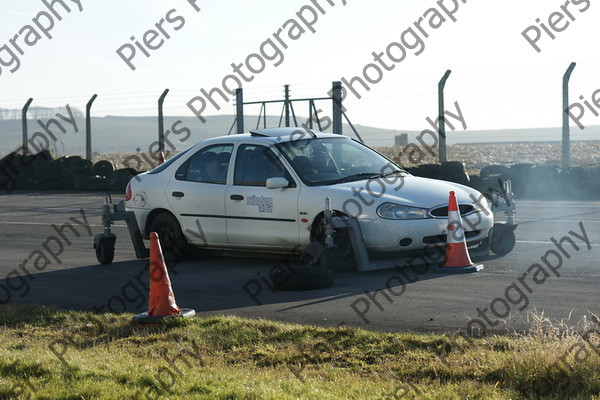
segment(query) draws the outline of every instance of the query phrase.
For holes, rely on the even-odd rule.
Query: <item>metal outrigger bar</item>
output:
[[[512,192],[512,185],[510,180],[503,181],[500,177],[498,181],[501,192],[491,188],[488,189],[492,197],[491,199],[494,211],[503,211],[506,216],[506,225],[511,227],[516,225],[515,221],[516,207],[514,196]]]
[[[114,249],[116,240],[116,236],[111,230],[111,226],[116,221],[125,221],[127,225],[136,255],[138,259],[148,258],[150,250],[145,247],[137,221],[134,212],[125,210],[125,205],[123,200],[116,204],[113,204],[110,194],[104,194],[104,203],[102,209],[102,216],[103,232],[95,235],[94,240],[94,247],[98,261],[103,264],[110,264],[114,257]]]

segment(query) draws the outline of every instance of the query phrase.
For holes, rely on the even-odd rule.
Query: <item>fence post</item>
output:
[[[338,134],[343,134],[342,121],[342,85],[340,81],[333,81],[332,84],[332,98],[333,102],[332,119],[332,132]]]
[[[240,88],[235,89],[236,103],[236,111],[237,133],[239,134],[244,133],[244,124],[243,101],[243,90],[244,89]]]
[[[159,144],[158,152],[164,152],[164,125],[163,110],[163,106],[165,98],[169,91],[168,87],[162,93],[158,100],[158,146]]]
[[[569,106],[568,96],[569,88],[569,82],[571,74],[577,63],[572,62],[566,71],[563,77],[563,108],[562,112],[563,116],[562,137],[562,169],[567,170],[570,166],[570,135],[569,118],[567,110]]]
[[[442,163],[447,161],[446,148],[446,141],[445,124],[444,91],[446,82],[449,77],[451,73],[451,70],[447,70],[444,75],[439,82],[438,87],[438,101],[439,135],[439,162]]]
[[[90,116],[91,107],[93,103],[97,97],[97,94],[94,94],[90,99],[86,105],[86,159],[92,161],[92,146],[91,141],[92,143],[91,132],[91,114]]]
[[[29,107],[33,100],[33,98],[29,98],[27,102],[25,104],[22,109],[22,139],[23,155],[29,153],[28,147],[28,143],[27,120],[27,112]]]
[[[287,85],[284,85],[284,97],[285,117],[285,126],[288,127],[290,126],[290,104],[289,97],[290,99],[289,90],[289,85],[285,84]]]

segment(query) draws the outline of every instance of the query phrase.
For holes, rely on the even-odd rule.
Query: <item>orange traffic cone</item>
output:
[[[134,316],[134,321],[141,323],[157,323],[167,318],[178,317],[190,317],[196,314],[193,309],[180,309],[176,303],[169,276],[166,267],[159,240],[157,233],[152,232],[150,236],[150,264],[149,275],[150,279],[149,292],[149,300],[148,311]]]
[[[447,240],[445,261],[443,265],[437,268],[438,272],[476,272],[484,268],[482,264],[476,265],[471,261],[468,251],[464,234],[462,223],[455,192],[451,191],[449,196],[448,217],[448,223]]]

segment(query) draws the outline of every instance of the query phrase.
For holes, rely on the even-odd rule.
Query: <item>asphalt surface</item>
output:
[[[275,259],[205,255],[171,267],[170,276],[179,306],[194,308],[199,315],[223,314],[326,326],[347,325],[386,331],[464,331],[469,327],[472,333],[527,329],[532,323],[528,311],[575,326],[583,315],[599,314],[600,254],[600,202],[557,202],[519,201],[518,206],[517,244],[513,252],[506,256],[480,260],[485,268],[478,273],[453,275],[436,273],[423,267],[392,269],[369,272],[336,273],[332,288],[300,292],[285,292],[271,289],[270,269],[285,262]],[[12,193],[0,197],[0,303],[11,302],[48,305],[66,309],[89,310],[100,312],[143,312],[147,307],[148,260],[137,260],[124,224],[116,225],[113,230],[118,236],[114,263],[108,266],[98,265],[93,248],[93,235],[103,230],[100,223],[102,194],[84,194]],[[61,234],[55,229],[67,223],[73,227],[65,226]]]

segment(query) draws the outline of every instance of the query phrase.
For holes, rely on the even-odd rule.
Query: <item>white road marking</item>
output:
[[[43,225],[48,226],[60,224],[64,223],[62,222],[31,222],[9,221],[0,221],[0,224],[11,225]],[[111,226],[118,227],[126,227],[126,224],[114,224]],[[101,224],[89,224],[89,226],[98,227],[103,227],[103,225]]]
[[[548,240],[547,241],[537,240],[516,240],[516,243],[531,244],[537,244],[554,245],[554,243]],[[590,243],[591,247],[600,246],[600,243]]]
[[[74,238],[69,237],[69,241],[73,243],[93,243],[93,236],[83,236],[83,238],[78,238],[74,237]],[[43,243],[45,239],[39,238],[19,238],[19,242]],[[29,252],[30,250],[31,249],[27,250]],[[14,250],[14,248],[11,249]]]
[[[517,219],[517,224],[521,223],[542,222],[567,223],[570,222],[583,222],[584,219],[580,218],[568,219],[526,219],[522,218],[524,219]],[[587,222],[600,222],[600,219],[595,219],[585,218],[586,223]]]
[[[600,203],[594,202],[595,204],[568,203],[547,203],[543,202],[537,203],[529,203],[517,202],[517,211],[521,207],[533,207],[537,208],[544,207],[549,207],[572,208],[600,208]]]
[[[36,210],[59,210],[76,211],[80,211],[82,208],[70,207],[42,207],[44,208],[39,208]],[[102,212],[101,208],[95,208],[91,209],[83,208],[84,212],[85,211],[95,211]]]

